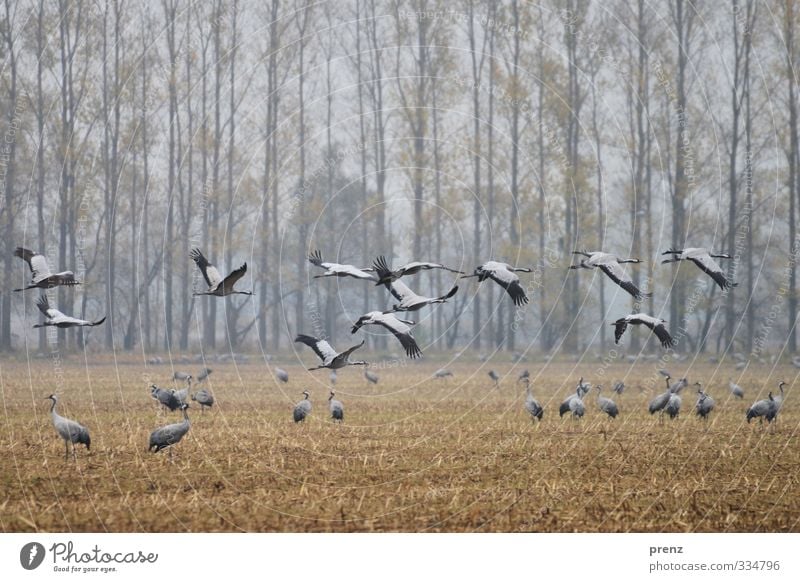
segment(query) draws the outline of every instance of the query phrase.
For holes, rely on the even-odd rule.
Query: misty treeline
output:
[[[517,310],[499,286],[465,279],[451,302],[417,314],[417,337],[430,349],[611,350],[611,321],[635,309],[664,317],[683,351],[796,352],[796,247],[800,176],[798,149],[797,23],[800,3],[792,0],[670,1],[446,1],[246,2],[2,0],[2,202],[0,215],[4,288],[0,296],[0,347],[49,349],[47,336],[30,328],[40,317],[33,304],[38,292],[10,293],[30,277],[26,264],[11,255],[18,244],[45,253],[53,270],[73,269],[84,285],[51,291],[60,310],[81,317],[109,316],[104,326],[85,333],[58,331],[61,349],[191,350],[287,349],[298,330],[349,343],[349,325],[362,313],[392,305],[387,290],[357,280],[310,279],[320,272],[305,260],[318,247],[325,259],[365,267],[380,253],[395,261],[432,260],[466,271],[491,258],[534,269],[523,281],[532,303]],[[629,267],[636,284],[655,293],[640,306],[599,272],[567,271],[575,249],[599,250],[645,260]],[[188,253],[195,245],[225,272],[247,261],[249,271],[238,287],[255,290],[255,297],[193,298],[205,286]],[[688,246],[708,247],[735,257],[722,265],[739,286],[724,294],[692,264],[661,266],[661,251]],[[441,294],[454,283],[453,274],[435,271],[407,280],[420,294]],[[627,351],[658,348],[641,331],[627,338]],[[387,346],[384,338],[369,338],[376,347]]]

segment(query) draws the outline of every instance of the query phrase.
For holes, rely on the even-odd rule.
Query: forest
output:
[[[361,314],[391,305],[389,292],[367,281],[312,278],[318,272],[306,257],[317,248],[326,260],[366,267],[382,254],[397,264],[414,260],[436,261],[468,273],[491,259],[533,269],[523,280],[531,303],[516,308],[496,285],[463,279],[453,299],[420,316],[416,335],[430,352],[459,350],[558,353],[661,350],[648,334],[633,334],[616,348],[610,323],[636,309],[668,320],[680,353],[742,353],[755,359],[796,352],[798,219],[800,197],[797,44],[800,3],[795,0],[444,1],[438,0],[252,1],[1,0],[0,38],[0,241],[5,280],[0,296],[0,348],[3,352],[66,350],[167,352],[289,350],[298,331],[350,343],[349,327]],[[81,285],[50,290],[51,301],[66,313],[107,322],[93,330],[35,330],[37,292],[12,293],[31,279],[28,266],[13,255],[17,246],[38,250],[55,270],[74,270]],[[654,293],[639,304],[596,271],[569,271],[577,249],[643,259],[629,269],[636,285]],[[196,246],[226,273],[246,262],[249,270],[239,286],[255,295],[218,298],[192,296],[205,285],[188,253]],[[721,265],[738,286],[722,290],[690,264],[661,265],[663,251],[699,246],[732,256]],[[437,269],[408,281],[416,291],[433,296],[446,292],[457,278]],[[386,348],[386,337],[369,335],[369,345]]]

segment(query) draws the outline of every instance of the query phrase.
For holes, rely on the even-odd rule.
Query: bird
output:
[[[676,418],[679,414],[682,402],[680,396],[676,393],[671,393],[667,402],[664,408],[664,412],[665,412],[670,416],[670,420]]]
[[[341,401],[334,399],[335,393],[332,389],[329,396],[329,407],[332,418],[334,422],[339,421],[337,422],[342,423],[344,419],[344,414],[343,405]]]
[[[171,391],[180,404],[184,404],[189,395],[190,386],[186,386],[184,389],[178,390],[172,389]]]
[[[377,374],[371,372],[367,369],[365,369],[364,372],[364,376],[369,383],[373,384],[377,384],[379,380],[379,378]]]
[[[304,399],[294,406],[293,413],[293,419],[295,423],[303,422],[312,409],[312,404],[309,398],[310,396],[308,390],[303,390]]]
[[[446,369],[439,369],[434,373],[434,377],[439,379],[447,377],[452,377],[453,373],[450,371]]]
[[[408,263],[396,269],[390,267],[385,256],[381,255],[373,263],[374,270],[378,273],[378,280],[375,285],[390,283],[395,281],[406,275],[412,275],[425,270],[439,269],[458,274],[465,274],[461,271],[450,268],[438,263],[416,261]]]
[[[350,361],[349,357],[353,352],[363,346],[365,342],[363,339],[359,344],[355,345],[340,353],[335,351],[327,341],[303,334],[299,334],[294,341],[302,343],[312,348],[317,355],[322,360],[322,364],[313,368],[309,368],[309,371],[325,368],[334,369],[339,369],[351,365],[369,365],[365,360]]]
[[[275,374],[275,376],[281,381],[287,384],[289,380],[289,376],[288,372],[281,368],[277,367],[274,368]]]
[[[595,387],[598,392],[598,405],[600,410],[605,413],[612,418],[616,418],[619,412],[618,407],[614,401],[601,395],[602,385],[599,385]]]
[[[729,387],[730,391],[733,395],[735,397],[739,399],[743,399],[744,395],[744,391],[742,387],[735,383],[734,383],[732,379],[729,379]]]
[[[21,247],[17,247],[14,252],[14,256],[18,257],[26,261],[31,271],[31,283],[27,286],[22,288],[14,289],[15,292],[23,291],[34,288],[49,289],[62,285],[67,286],[79,285],[81,283],[75,279],[75,275],[73,271],[65,271],[54,274],[50,271],[46,258],[40,253]]]
[[[688,379],[685,377],[670,385],[670,391],[674,393],[679,393],[689,384]]]
[[[332,386],[336,384],[338,378],[337,374],[335,370],[331,370],[331,371],[329,375],[329,379]]]
[[[618,344],[628,325],[644,325],[650,328],[655,334],[664,348],[669,348],[674,345],[674,341],[665,327],[666,320],[656,318],[643,313],[637,313],[623,317],[610,324],[615,326],[615,344]]]
[[[621,396],[625,388],[624,382],[620,380],[620,381],[615,382],[614,386],[613,387],[613,392]]]
[[[151,387],[151,397],[161,404],[165,408],[171,411],[177,410],[181,404],[175,394],[174,390],[165,390],[153,384]]]
[[[318,267],[325,269],[324,273],[320,275],[315,275],[314,278],[331,277],[352,277],[358,279],[375,281],[376,277],[373,273],[374,269],[369,267],[365,268],[358,268],[350,265],[326,262],[322,261],[321,253],[318,249],[308,255],[309,262]]]
[[[585,407],[582,400],[582,396],[584,393],[580,386],[576,389],[576,393],[570,396],[562,402],[559,408],[559,416],[561,417],[568,412],[572,412],[573,418],[579,418],[583,416],[585,412]]]
[[[209,376],[213,371],[213,370],[207,367],[206,367],[198,374],[197,379],[197,383],[201,383],[207,380]]]
[[[385,282],[385,286],[399,303],[394,305],[391,310],[384,311],[384,313],[389,313],[401,311],[416,311],[428,305],[439,303],[443,303],[454,296],[458,290],[458,285],[454,286],[448,293],[442,296],[434,298],[420,295],[414,292],[401,281]],[[390,275],[389,269],[377,267],[377,273],[378,279],[384,278]]]
[[[175,371],[173,375],[173,380],[176,380],[186,382],[191,386],[192,375],[185,372],[179,371]]]
[[[178,443],[186,435],[190,428],[190,422],[187,411],[190,406],[185,403],[180,405],[184,418],[182,422],[166,425],[152,431],[149,440],[148,450],[156,453],[165,448],[169,448],[169,456],[172,457],[172,446]]]
[[[525,369],[521,373],[518,378],[518,382],[528,381],[530,379],[530,375],[529,370]]]
[[[672,255],[672,258],[663,260],[662,264],[677,262],[684,260],[688,260],[692,262],[700,269],[712,278],[717,285],[723,290],[738,286],[738,284],[727,279],[724,274],[722,269],[713,259],[715,258],[728,259],[732,256],[723,253],[715,254],[704,248],[686,248],[681,250],[671,249],[666,251],[661,255]]]
[[[57,309],[50,307],[48,299],[46,295],[42,295],[36,302],[38,308],[45,316],[47,320],[43,323],[33,325],[33,328],[38,328],[52,326],[60,328],[85,327],[91,327],[100,325],[105,321],[105,317],[99,320],[93,322],[75,318],[66,315]]]
[[[391,313],[384,313],[380,311],[372,311],[362,316],[352,325],[351,333],[354,334],[364,325],[379,325],[390,331],[399,341],[404,349],[407,356],[413,359],[421,357],[422,353],[417,343],[412,334],[411,327],[416,323],[412,321],[399,319]]]
[[[661,413],[660,419],[663,418],[664,409],[669,401],[670,397],[673,393],[670,384],[671,377],[667,375],[665,378],[666,384],[666,391],[652,399],[648,406],[648,410],[651,415],[655,414],[657,411]]]
[[[581,396],[582,397],[586,396],[589,392],[591,388],[591,384],[587,382],[584,382],[584,378],[581,377],[577,386],[577,389]]]
[[[698,388],[698,392],[699,396],[695,406],[696,415],[707,421],[709,415],[715,407],[715,400],[703,391],[701,383],[697,382],[695,384]]]
[[[194,260],[203,275],[208,287],[207,292],[194,292],[192,296],[206,295],[220,297],[236,294],[247,295],[253,295],[253,291],[238,291],[234,289],[235,284],[247,273],[247,262],[243,263],[240,267],[234,270],[223,279],[216,267],[208,261],[199,248],[193,248],[190,252],[190,258]]]
[[[495,387],[498,387],[500,378],[498,374],[493,370],[489,370],[487,375],[494,381]]]
[[[585,251],[574,251],[573,254],[587,257],[580,260],[579,264],[570,266],[570,270],[600,268],[612,281],[635,298],[637,300],[652,297],[652,293],[647,293],[643,292],[637,288],[632,279],[621,266],[621,264],[630,263],[637,264],[642,262],[639,258],[626,259],[621,259],[607,253],[599,251],[589,252]]]
[[[779,381],[779,387],[780,395],[775,395],[774,400],[777,406],[777,408],[779,411],[782,407],[784,399],[784,386],[787,384],[783,381]]]
[[[529,273],[533,270],[523,267],[515,267],[508,264],[494,261],[489,261],[476,268],[473,274],[469,275],[463,275],[459,278],[464,278],[477,277],[479,282],[482,282],[488,278],[494,281],[506,290],[508,294],[511,298],[515,306],[520,306],[528,303],[529,300],[520,282],[519,276],[515,272],[525,272]]]
[[[89,451],[90,449],[91,441],[88,429],[76,421],[62,417],[56,410],[56,406],[58,402],[58,398],[55,394],[51,394],[45,400],[51,400],[52,403],[50,411],[53,424],[56,431],[65,443],[65,460],[68,460],[69,444],[72,443],[73,447],[73,456],[76,460],[75,443],[84,444]]]
[[[214,405],[215,400],[212,394],[205,389],[202,389],[195,393],[191,397],[192,401],[198,402],[201,406],[201,414],[207,406],[210,408]]]
[[[526,381],[526,393],[525,408],[531,416],[531,420],[537,419],[541,422],[543,415],[543,408],[537,400],[533,397],[530,386],[530,382]]]
[[[670,377],[670,373],[665,369],[659,369],[658,372],[661,375],[665,377]]]
[[[770,424],[776,417],[779,409],[771,391],[768,394],[768,398],[756,401],[746,412],[746,419],[749,425],[752,418],[759,418],[760,423],[762,423],[765,417]]]

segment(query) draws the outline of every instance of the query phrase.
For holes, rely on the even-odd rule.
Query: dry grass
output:
[[[344,401],[346,425],[334,426],[327,415],[327,370],[309,378],[299,366],[285,366],[293,377],[288,385],[275,385],[263,365],[215,365],[212,388],[219,405],[202,415],[193,407],[191,432],[175,449],[172,463],[164,453],[147,454],[147,437],[154,427],[179,420],[177,413],[159,414],[142,377],[143,367],[132,364],[64,365],[63,384],[54,384],[53,366],[46,361],[3,364],[0,369],[4,414],[0,443],[0,522],[4,531],[723,531],[800,531],[800,408],[789,396],[776,426],[767,429],[744,423],[744,411],[761,391],[761,398],[781,377],[794,378],[793,368],[752,370],[741,383],[747,389],[744,403],[728,398],[727,371],[706,386],[718,403],[708,426],[690,414],[695,400],[692,388],[683,391],[683,417],[662,425],[645,410],[656,389],[641,389],[654,366],[610,366],[605,378],[626,377],[627,391],[620,399],[621,415],[615,422],[601,416],[593,395],[587,398],[587,416],[580,422],[557,418],[558,403],[573,389],[577,376],[573,364],[530,364],[536,395],[545,405],[544,423],[533,425],[522,407],[524,392],[514,381],[517,370],[495,390],[483,371],[468,379],[478,365],[454,365],[455,380],[425,380],[438,365],[426,363],[381,372],[381,384],[368,387],[359,369],[340,371],[336,397]],[[53,430],[44,397],[55,389],[62,395],[61,413],[90,427],[93,445],[91,453],[80,447],[77,462],[63,460],[64,445]],[[313,415],[304,426],[291,422],[291,409],[306,386],[312,390]],[[712,379],[714,367],[702,364],[691,369],[691,381]],[[164,386],[171,371],[165,365],[149,371]],[[510,364],[491,364],[501,373],[511,369]],[[594,365],[579,369],[591,380]]]

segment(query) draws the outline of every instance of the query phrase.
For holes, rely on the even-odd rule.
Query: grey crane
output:
[[[192,401],[198,402],[201,406],[201,413],[203,413],[206,407],[210,408],[214,405],[215,400],[213,396],[207,389],[202,389],[191,395]]]
[[[578,382],[577,389],[581,394],[581,397],[585,397],[589,392],[591,388],[591,383],[585,382],[583,377],[581,377]]]
[[[636,264],[643,262],[638,258],[626,259],[621,259],[611,254],[599,251],[589,252],[585,251],[574,251],[573,254],[587,257],[580,260],[579,264],[570,266],[570,270],[600,268],[613,282],[638,300],[651,297],[653,293],[647,293],[643,292],[637,288],[629,274],[621,267],[621,264],[629,263]]]
[[[329,375],[329,379],[332,386],[336,386],[335,385],[337,381],[338,377],[336,370],[331,370],[330,374]]]
[[[616,381],[613,387],[613,392],[621,396],[625,388],[625,385],[623,381],[619,380],[620,381]]]
[[[672,255],[672,258],[663,260],[662,264],[677,262],[688,260],[692,262],[701,270],[711,277],[718,286],[724,290],[738,285],[737,283],[729,281],[725,276],[723,271],[719,265],[712,259],[716,258],[731,259],[730,255],[722,253],[718,254],[714,254],[705,248],[686,248],[681,250],[671,249],[661,254],[664,255]]]
[[[689,383],[687,378],[683,377],[676,382],[670,385],[670,391],[674,393],[680,393],[684,388],[688,386]]]
[[[779,409],[771,391],[768,394],[768,398],[756,401],[746,412],[746,419],[748,423],[754,418],[759,418],[760,423],[762,423],[765,417],[770,424],[776,417]]]
[[[602,396],[602,385],[599,385],[595,387],[598,392],[597,400],[599,409],[606,414],[612,418],[617,418],[619,411],[617,404],[611,399]]]
[[[636,313],[621,318],[612,323],[615,327],[615,344],[619,344],[619,341],[629,325],[644,325],[649,328],[657,336],[663,347],[668,348],[674,346],[674,341],[665,326],[666,320],[661,319],[642,313]]]
[[[52,401],[50,411],[53,424],[56,431],[65,443],[65,460],[68,460],[69,448],[69,444],[72,443],[73,456],[76,460],[75,443],[84,444],[89,451],[91,442],[88,429],[76,421],[62,417],[56,410],[56,406],[58,402],[58,398],[54,393],[45,398]]]
[[[696,382],[695,384],[698,388],[698,394],[699,396],[695,406],[696,415],[705,420],[706,420],[715,407],[715,402],[713,398],[709,396],[706,392],[702,390],[702,386],[700,382]]]
[[[659,369],[658,372],[661,375],[665,377],[669,377],[671,376],[669,372],[665,369]]]
[[[744,395],[744,391],[742,387],[737,384],[733,382],[732,377],[729,381],[729,390],[733,396],[739,399],[743,399]]]
[[[778,412],[781,409],[783,404],[785,395],[784,390],[784,386],[787,384],[783,381],[779,381],[779,387],[780,395],[775,395],[774,400],[776,403]],[[776,413],[777,415],[777,410]]]
[[[180,390],[171,389],[171,391],[180,404],[186,403],[188,396],[189,398],[189,393],[190,387],[188,386]]]
[[[446,369],[439,369],[434,373],[434,377],[439,379],[447,377],[452,377],[453,373],[450,371]]]
[[[498,374],[493,370],[489,370],[488,374],[487,374],[494,382],[495,387],[498,387],[499,385],[500,378]]]
[[[413,291],[401,281],[386,282],[385,286],[399,303],[393,305],[392,309],[384,312],[385,313],[404,311],[416,311],[426,306],[440,303],[444,303],[455,295],[458,290],[458,285],[454,286],[447,294],[435,298],[419,295]],[[379,279],[389,276],[390,272],[385,269],[378,269],[377,274]]]
[[[679,415],[682,402],[680,397],[677,393],[671,393],[667,402],[664,408],[664,412],[669,415],[670,419],[674,419]]]
[[[174,390],[167,390],[160,388],[154,384],[151,387],[151,397],[161,404],[165,408],[171,411],[177,410],[181,404],[177,397],[175,395]]]
[[[422,353],[411,331],[411,327],[416,323],[412,321],[399,319],[391,313],[385,313],[378,311],[372,311],[360,317],[354,324],[350,332],[354,334],[365,325],[378,325],[388,330],[397,338],[404,349],[407,356],[413,359],[419,357],[421,357]]]
[[[518,377],[518,382],[524,382],[529,380],[530,378],[530,374],[529,370],[526,369],[522,371]]]
[[[44,289],[48,289],[63,285],[68,286],[78,285],[81,283],[75,279],[74,271],[65,271],[53,274],[50,270],[45,257],[40,253],[21,247],[17,247],[14,252],[14,256],[21,258],[27,263],[30,269],[32,278],[29,285],[23,288],[13,289],[18,292],[36,288]]]
[[[655,414],[656,412],[660,412],[661,414],[659,418],[663,420],[663,415],[664,409],[668,403],[673,392],[670,383],[671,378],[668,374],[665,378],[666,386],[666,391],[652,399],[648,406],[648,410],[651,415]]]
[[[213,370],[207,367],[206,367],[198,374],[197,379],[197,383],[201,383],[205,382],[213,371]]]
[[[295,423],[304,422],[306,418],[311,412],[312,408],[312,404],[310,400],[310,394],[307,389],[302,392],[305,398],[295,405],[293,412],[293,419]]]
[[[523,267],[515,267],[509,264],[495,261],[489,261],[476,268],[473,274],[469,275],[463,275],[459,278],[464,278],[477,277],[479,282],[490,279],[505,289],[508,294],[511,298],[515,306],[520,306],[530,302],[520,282],[519,276],[515,272],[524,272],[529,273],[533,270]]]
[[[46,295],[42,295],[36,302],[38,309],[44,314],[46,319],[44,323],[33,325],[33,328],[37,328],[53,326],[60,328],[85,327],[91,327],[100,325],[105,321],[105,317],[99,320],[93,322],[72,317],[66,315],[57,309],[50,307],[48,299]]]
[[[183,382],[187,382],[187,384],[191,385],[192,375],[185,372],[179,371],[175,371],[173,375],[173,380],[175,380]]]
[[[169,456],[172,457],[172,446],[178,443],[188,432],[190,428],[190,422],[187,411],[190,406],[185,403],[180,405],[183,415],[183,421],[158,428],[153,431],[150,436],[148,450],[156,453],[165,448],[169,448]]]
[[[342,402],[338,400],[334,399],[335,391],[331,389],[329,397],[329,407],[332,419],[335,422],[343,423],[344,417],[344,410]]]
[[[367,381],[372,384],[377,384],[379,381],[379,376],[376,374],[372,372],[365,368],[364,372],[364,376]]]
[[[377,280],[376,276],[372,273],[374,269],[369,267],[363,268],[358,268],[351,265],[327,262],[323,262],[320,250],[315,250],[308,255],[309,262],[318,267],[325,269],[324,273],[319,275],[315,275],[314,278],[332,277],[351,277],[363,280]]]
[[[284,383],[288,383],[289,380],[289,376],[288,372],[281,368],[277,367],[274,368],[275,375],[278,379]]]
[[[363,339],[360,344],[353,346],[342,352],[336,352],[326,340],[302,334],[300,334],[295,338],[295,342],[299,342],[311,347],[321,360],[323,364],[309,369],[309,371],[325,368],[334,369],[339,369],[351,365],[368,365],[368,362],[361,360],[354,361],[349,359],[350,355],[356,350],[363,346],[365,342]]]
[[[582,398],[584,393],[580,387],[578,387],[575,394],[564,400],[561,404],[559,410],[559,416],[561,417],[568,412],[571,412],[574,419],[581,418],[585,412],[585,407]]]
[[[208,286],[207,292],[193,292],[194,296],[204,295],[222,297],[236,294],[247,295],[253,295],[253,291],[238,291],[234,289],[235,284],[247,273],[247,262],[243,263],[240,267],[234,270],[223,279],[219,271],[214,265],[210,263],[198,248],[193,248],[190,252],[190,258],[196,263],[204,278]]]
[[[459,274],[463,274],[463,272],[438,263],[414,261],[394,269],[390,266],[385,256],[381,255],[373,263],[374,270],[378,273],[378,280],[376,285],[391,283],[407,275],[412,275],[426,270],[439,269]]]
[[[530,383],[526,378],[526,393],[525,408],[531,416],[531,420],[537,419],[541,422],[543,415],[543,408],[539,402],[534,397],[531,390]]]

